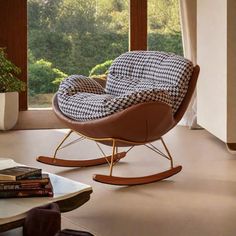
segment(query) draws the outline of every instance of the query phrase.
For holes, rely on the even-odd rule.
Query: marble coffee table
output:
[[[0,199],[0,232],[2,232],[22,226],[27,213],[31,209],[43,205],[54,202],[58,204],[60,208],[61,212],[67,212],[79,207],[89,200],[92,192],[91,186],[68,179],[60,176],[48,173],[53,186],[54,192],[54,197],[44,197],[22,198],[12,198]],[[0,158],[0,169],[2,169],[15,166],[19,164],[10,159]]]

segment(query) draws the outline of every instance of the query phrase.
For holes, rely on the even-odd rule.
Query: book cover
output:
[[[43,174],[39,177],[41,178],[29,179],[25,179],[14,181],[4,180],[0,180],[0,190],[9,190],[26,189],[33,189],[42,187],[48,184],[49,182],[49,175],[47,174]]]
[[[31,167],[23,166],[17,166],[9,168],[0,170],[0,180],[12,180],[14,181],[28,178],[32,177],[36,177],[41,176],[41,169]]]
[[[49,182],[46,186],[34,189],[29,189],[11,190],[0,190],[0,198],[15,198],[32,197],[53,197],[53,187],[51,183],[51,181],[49,181]]]

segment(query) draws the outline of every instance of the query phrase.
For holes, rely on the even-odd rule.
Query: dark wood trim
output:
[[[13,229],[21,227],[24,225],[25,219],[21,219],[19,220],[15,220],[17,221],[7,223],[2,225],[0,225],[0,233]]]
[[[147,50],[147,0],[130,0],[130,39],[129,37],[130,43],[130,50]]]
[[[20,67],[22,71],[20,79],[27,82],[27,0],[0,0],[0,47],[6,47],[7,49],[8,58],[19,67]],[[20,110],[27,110],[27,92],[25,92],[20,94]]]
[[[234,151],[235,153],[236,149],[236,143],[226,143],[227,147],[229,151]]]
[[[55,203],[57,203],[59,207],[61,212],[68,212],[73,210],[81,206],[87,202],[90,198],[90,196],[93,191],[92,190],[88,190],[90,191],[87,191],[80,193],[79,194],[72,197],[70,199],[60,200]]]
[[[88,191],[83,192],[76,195],[67,199],[65,199],[57,201],[55,202],[57,203],[59,207],[61,212],[66,212],[71,211],[81,206],[87,202],[90,198],[90,194],[92,193],[92,190],[88,190]],[[3,232],[23,226],[25,221],[25,217],[22,217],[24,218],[15,221],[0,225],[0,233]]]

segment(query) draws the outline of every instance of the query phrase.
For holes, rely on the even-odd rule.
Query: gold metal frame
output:
[[[134,142],[120,139],[112,138],[95,138],[86,136],[76,131],[70,130],[65,136],[55,149],[53,157],[38,157],[37,160],[46,164],[57,165],[61,166],[80,167],[89,166],[108,163],[109,167],[109,175],[95,175],[94,180],[105,183],[113,184],[126,185],[130,185],[142,183],[147,183],[157,181],[171,176],[179,172],[183,168],[180,166],[174,168],[173,159],[162,137],[160,139],[165,151],[165,153],[159,149],[151,143]],[[170,169],[166,171],[150,176],[129,178],[123,177],[116,177],[112,175],[113,171],[114,165],[130,151],[135,145],[143,145],[153,151],[160,156],[165,158],[170,161]],[[87,139],[95,141],[97,145],[103,156],[103,157],[99,159],[87,160],[68,160],[58,159],[56,156],[59,150],[63,148],[67,147],[75,143],[85,139]],[[110,141],[112,144],[112,156],[106,156],[105,153],[98,143],[103,141]],[[117,142],[121,142],[123,143],[130,144],[130,148],[126,151],[118,154],[118,148],[116,145]],[[73,132],[77,133],[80,137],[73,141],[63,146],[64,143]]]

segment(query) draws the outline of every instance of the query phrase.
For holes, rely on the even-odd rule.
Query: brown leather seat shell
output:
[[[82,134],[88,137],[95,138],[113,138],[120,139],[132,142],[146,143],[160,138],[165,132],[173,126],[174,122],[172,111],[171,107],[164,103],[159,102],[155,102],[143,103],[135,105],[124,110],[113,114],[107,117],[90,121],[83,122],[79,122],[71,119],[63,115],[58,106],[57,99],[54,95],[53,102],[53,108],[56,114],[59,119],[66,123],[69,128]]]

